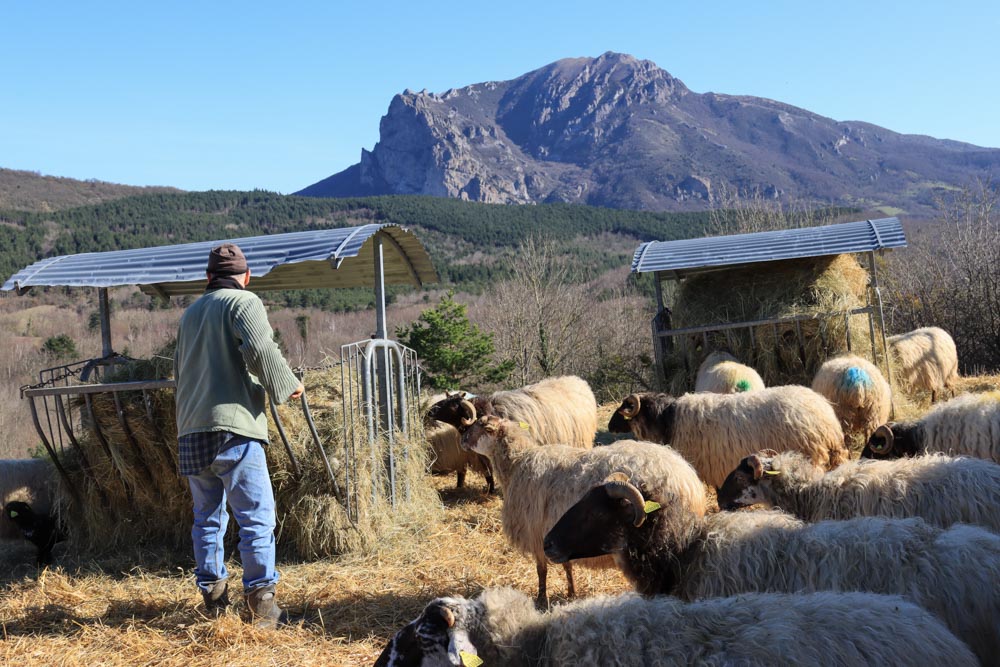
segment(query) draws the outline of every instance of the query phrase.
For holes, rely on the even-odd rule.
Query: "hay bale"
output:
[[[123,427],[111,394],[96,394],[93,399],[95,422],[81,412],[85,429],[79,438],[97,482],[85,474],[79,460],[69,462],[70,474],[83,493],[82,507],[76,507],[64,492],[59,502],[71,513],[71,540],[84,552],[99,552],[139,543],[175,549],[190,549],[192,506],[186,480],[177,474],[177,443],[173,390],[151,390],[148,410],[142,392],[120,392],[120,401],[129,429]],[[373,549],[397,532],[418,530],[442,509],[427,475],[428,455],[425,443],[398,439],[394,447],[399,463],[396,471],[399,488],[410,490],[394,510],[381,490],[373,496],[370,488],[386,477],[389,444],[383,440],[376,441],[375,451],[370,451],[364,433],[359,434],[365,444],[357,453],[356,484],[365,491],[357,493],[358,522],[352,523],[340,501],[331,494],[332,485],[298,401],[277,408],[292,451],[301,468],[301,477],[295,476],[295,468],[269,415],[269,444],[265,449],[276,495],[279,549],[305,559]],[[314,422],[342,490],[347,487],[339,369],[307,372],[304,380]],[[124,370],[121,376],[137,380],[135,368]],[[108,447],[106,452],[98,434],[98,427]],[[236,534],[235,520],[230,522],[230,532]],[[139,443],[140,456],[131,441]]]
[[[672,311],[672,328],[678,328],[784,318],[795,316],[840,312],[869,305],[869,275],[852,254],[784,261],[694,275],[684,279],[677,290]],[[747,328],[674,337],[674,349],[663,357],[668,392],[681,393],[693,389],[697,368],[713,350],[727,351],[758,371],[768,386],[809,383],[826,358],[848,351],[847,337],[848,327],[843,317],[753,327],[752,337]],[[871,332],[866,314],[849,317],[850,350],[864,357],[871,357]]]

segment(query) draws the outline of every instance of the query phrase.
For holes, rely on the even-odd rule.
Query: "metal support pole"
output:
[[[383,245],[382,233],[378,232],[373,237],[374,274],[375,292],[376,326],[375,338],[379,340],[387,339],[386,326]],[[383,354],[376,356],[376,373],[378,386],[377,397],[377,407],[379,415],[379,420],[383,432],[389,432],[392,426],[391,422],[389,394],[391,390],[389,379],[389,367],[387,350],[383,350]]]
[[[108,357],[113,353],[113,349],[111,337],[110,318],[110,306],[107,288],[98,288],[99,306],[99,312],[101,328],[102,342],[102,357]]]
[[[893,382],[893,375],[885,328],[883,304],[881,296],[877,273],[876,260],[874,251],[869,251],[869,259],[872,279],[872,283],[877,303],[884,357],[887,374],[886,378],[889,384],[891,393],[894,393]],[[891,401],[891,411],[890,418],[895,419],[895,400]]]

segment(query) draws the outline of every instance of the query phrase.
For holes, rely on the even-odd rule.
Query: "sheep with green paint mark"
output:
[[[696,379],[695,391],[725,394],[760,390],[765,388],[765,384],[759,374],[752,368],[741,363],[733,356],[724,352],[712,352],[699,367]]]

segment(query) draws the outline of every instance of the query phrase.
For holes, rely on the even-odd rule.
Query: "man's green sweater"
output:
[[[176,396],[176,413],[178,437],[198,432],[227,431],[266,442],[268,437],[265,407],[265,390],[276,403],[283,403],[300,384],[278,349],[261,300],[254,293],[237,289],[217,289],[206,293],[188,307],[180,321],[175,356]]]

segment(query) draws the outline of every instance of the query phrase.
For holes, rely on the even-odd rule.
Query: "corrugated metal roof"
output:
[[[907,243],[901,224],[896,217],[814,227],[664,242],[656,241],[642,243],[635,252],[631,268],[633,273],[671,271],[679,276],[725,267],[800,258],[864,252],[905,247]]]
[[[43,259],[18,272],[3,285],[2,290],[23,289],[33,286],[107,287],[137,285],[146,293],[163,295],[200,294],[204,288],[206,263],[210,249],[226,241],[238,244],[246,255],[252,276],[250,289],[257,292],[279,289],[362,287],[374,285],[374,242],[368,242],[378,232],[382,231],[385,284],[411,284],[417,286],[438,281],[437,275],[427,251],[412,232],[393,224],[368,224],[357,227],[317,230],[128,250],[70,255]]]

